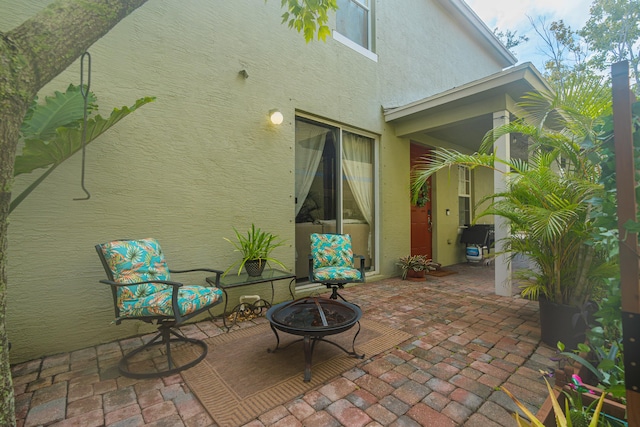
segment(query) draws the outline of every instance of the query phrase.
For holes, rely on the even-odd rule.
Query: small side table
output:
[[[217,276],[212,276],[205,278],[208,283],[219,288],[223,291],[225,303],[222,316],[224,326],[227,332],[236,324],[239,312],[246,306],[255,313],[262,314],[263,309],[267,309],[272,306],[274,297],[274,282],[281,280],[290,280],[289,285],[289,289],[292,299],[294,299],[293,287],[296,277],[294,273],[284,271],[276,269],[272,269],[266,268],[261,276],[249,276],[245,271],[239,275],[235,274],[229,274],[220,278],[217,283]],[[228,289],[258,284],[267,282],[271,283],[271,299],[268,301],[262,298],[256,301],[237,304],[229,313],[227,312],[228,304]],[[235,313],[234,319],[232,325],[227,325],[226,316]]]

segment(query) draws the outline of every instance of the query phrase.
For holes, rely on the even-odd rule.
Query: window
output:
[[[371,50],[371,23],[370,0],[337,0],[338,8],[336,15],[336,31],[348,39],[367,50]]]
[[[471,172],[468,166],[458,166],[458,186],[459,214],[459,226],[467,225],[471,223]]]
[[[299,117],[296,118],[295,177],[296,253],[296,275],[300,280],[308,276],[309,235],[313,233],[345,233],[351,235],[354,253],[365,257],[365,266],[367,270],[373,270],[375,261],[375,239],[374,158],[375,142],[373,138],[338,127]]]

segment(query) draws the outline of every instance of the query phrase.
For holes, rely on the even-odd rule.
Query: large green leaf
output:
[[[38,139],[34,137],[25,140],[25,144],[21,154],[16,156],[14,171],[14,176],[31,172],[37,169],[49,168],[20,194],[12,200],[9,212],[13,211],[51,172],[60,164],[82,148],[82,120],[80,126],[75,128],[73,121],[69,126],[58,127],[48,140]],[[139,107],[155,100],[155,97],[145,97],[137,100],[133,106],[129,107],[124,106],[120,109],[115,108],[107,120],[98,115],[87,120],[85,144],[88,144]],[[41,123],[53,123],[53,120],[40,120]],[[72,117],[62,114],[57,117]]]
[[[41,104],[37,103],[37,97],[30,109],[21,127],[21,131],[23,139],[32,139],[47,140],[54,137],[56,129],[60,127],[79,127],[84,114],[84,100],[79,87],[70,84],[65,93],[56,91],[54,97],[45,97],[45,103]],[[88,113],[96,109],[96,96],[90,91],[87,99]]]
[[[41,139],[27,139],[21,155],[16,156],[14,176],[30,172],[34,170],[60,164],[82,148],[82,128],[66,127],[58,127],[53,136],[48,142]],[[107,120],[98,115],[87,120],[86,144],[91,142],[122,119],[141,106],[153,101],[154,97],[146,97],[137,100],[133,106],[129,107],[124,106],[120,109],[115,108]]]

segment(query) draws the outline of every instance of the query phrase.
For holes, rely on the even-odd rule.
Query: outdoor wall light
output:
[[[275,109],[269,112],[270,121],[275,125],[279,125],[282,124],[284,118],[282,113],[279,110]]]

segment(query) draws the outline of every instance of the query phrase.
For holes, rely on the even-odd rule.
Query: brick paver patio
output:
[[[462,264],[453,267],[459,274],[442,277],[429,277],[423,282],[405,281],[394,278],[353,286],[341,292],[346,299],[361,306],[365,317],[412,334],[413,338],[386,353],[367,359],[341,376],[281,406],[276,407],[246,425],[252,427],[276,426],[280,427],[383,426],[401,427],[420,426],[462,426],[473,427],[514,426],[515,405],[498,387],[505,386],[535,412],[545,400],[546,390],[541,372],[553,368],[554,349],[539,343],[538,304],[517,297],[494,296],[493,267]],[[121,354],[139,342],[138,337],[18,364],[13,369],[18,426],[191,426],[216,426],[178,374],[161,379],[139,380],[120,377],[115,366]],[[221,334],[221,321],[207,321],[184,327],[186,335],[203,337]],[[257,318],[252,323],[264,322],[265,318]]]

